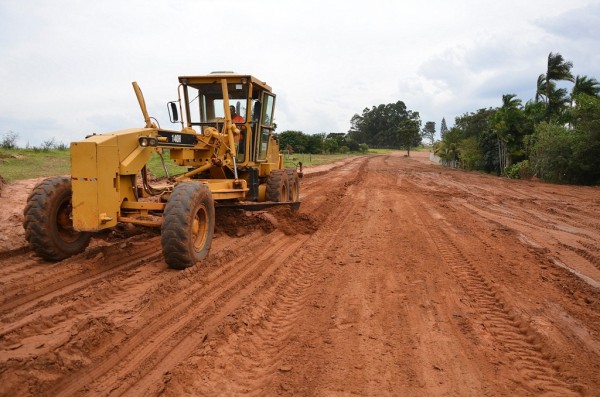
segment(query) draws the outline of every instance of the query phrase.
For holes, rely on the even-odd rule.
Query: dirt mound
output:
[[[276,207],[271,209],[268,213],[270,215],[274,218],[276,227],[281,230],[284,234],[289,235],[304,234],[309,235],[314,233],[318,228],[317,223],[313,217],[306,213],[294,211],[287,207]]]
[[[252,212],[235,209],[224,208],[216,210],[215,231],[216,234],[220,233],[233,237],[241,237],[258,230],[261,230],[265,233],[270,233],[277,229],[287,235],[306,234],[312,234],[317,230],[317,226],[312,217],[307,214],[293,211],[288,207],[274,207],[264,211],[260,211]]]
[[[276,226],[258,212],[247,212],[239,209],[221,208],[216,210],[215,218],[215,234],[224,234],[233,237],[241,237],[257,230],[261,230],[266,233],[270,233],[274,230]]]

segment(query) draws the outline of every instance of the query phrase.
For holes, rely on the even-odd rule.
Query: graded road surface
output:
[[[54,264],[39,260],[25,245],[21,223],[26,197],[36,180],[3,185],[0,201],[0,395],[5,396],[540,396],[600,396],[600,189],[514,180],[444,168],[428,161],[428,153],[396,154],[356,158],[328,167],[311,169],[302,181],[301,210],[296,214],[282,208],[264,212],[218,211],[216,236],[208,259],[185,271],[169,270],[162,258],[159,235],[149,229],[125,228],[98,236],[84,253]]]

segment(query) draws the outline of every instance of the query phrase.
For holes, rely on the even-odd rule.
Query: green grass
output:
[[[156,152],[153,152],[151,157],[147,164],[147,166],[151,174],[157,177],[166,177],[161,160],[159,156]],[[177,175],[188,171],[188,168],[176,165],[170,158],[170,154],[169,150],[164,150],[163,155],[164,161],[170,176]]]
[[[7,182],[40,177],[70,174],[70,151],[53,149],[46,151],[35,149],[0,149],[0,174]],[[294,167],[300,161],[306,166],[314,166],[331,163],[362,154],[356,153],[346,154],[294,154],[290,156],[286,155],[284,163],[286,167]],[[164,177],[165,173],[159,156],[154,151],[148,163],[149,172],[157,177]],[[187,171],[187,167],[178,166],[170,159],[169,151],[165,150],[163,156],[170,175],[177,175]],[[386,154],[392,151],[388,149],[370,149],[368,154]]]
[[[66,175],[70,173],[70,150],[52,150],[44,151],[37,149],[0,149],[0,175],[7,181],[13,181],[47,176]]]
[[[7,181],[13,181],[41,177],[70,174],[70,150],[51,150],[45,151],[33,149],[0,149],[0,175]],[[166,176],[159,157],[154,151],[148,163],[148,167],[153,175],[160,177]],[[178,166],[171,161],[167,150],[164,156],[166,166],[171,176],[187,171],[187,168]]]
[[[287,167],[294,167],[299,161],[303,163],[303,166],[314,166],[332,163],[340,160],[363,155],[362,153],[351,152],[353,153],[341,154],[307,154],[295,153],[291,155],[285,155],[284,160],[284,165]],[[384,154],[389,154],[392,150],[388,149],[369,149],[367,155]]]

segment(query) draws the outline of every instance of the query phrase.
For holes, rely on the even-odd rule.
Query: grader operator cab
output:
[[[184,269],[205,258],[210,249],[215,223],[215,207],[230,206],[248,209],[260,209],[274,205],[287,205],[298,209],[302,166],[285,170],[277,139],[273,136],[275,97],[268,85],[252,76],[218,72],[209,75],[179,77],[178,100],[167,104],[171,121],[182,125],[180,131],[161,129],[149,115],[141,91],[134,81],[133,85],[145,120],[145,127],[89,136],[81,141],[71,143],[71,178],[61,177],[48,178],[37,185],[30,195],[24,213],[26,238],[35,252],[44,259],[53,261],[62,260],[86,249],[92,233],[124,223],[160,227],[163,257],[171,268]],[[167,180],[159,184],[150,182],[146,165],[153,152],[157,152],[164,165],[163,154],[167,150],[174,163],[188,168],[186,173],[170,176],[166,167]]]

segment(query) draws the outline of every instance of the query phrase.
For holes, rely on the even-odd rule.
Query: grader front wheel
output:
[[[175,187],[165,208],[161,232],[163,255],[169,267],[176,269],[184,269],[193,265],[207,256],[210,248],[214,232],[215,212],[211,192],[207,186],[198,182],[187,182],[179,184]]]
[[[35,187],[28,198],[24,213],[24,220],[25,238],[38,256],[50,261],[59,261],[85,250],[89,243],[91,234],[74,230],[72,220],[72,206],[71,202],[72,192],[70,179],[65,177],[53,177],[44,180]]]

